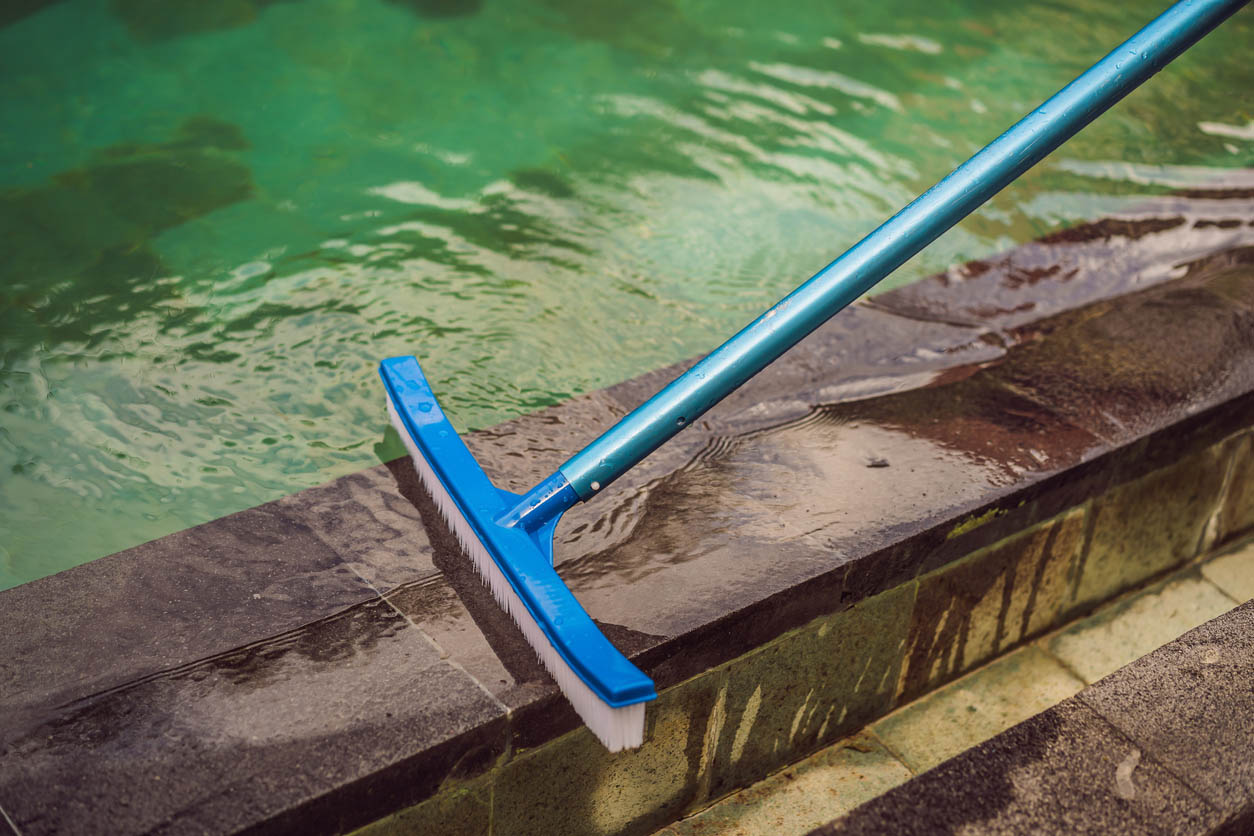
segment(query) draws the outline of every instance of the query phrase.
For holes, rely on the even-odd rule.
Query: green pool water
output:
[[[872,4],[730,0],[222,0],[14,0],[0,12],[0,237],[0,588],[13,586],[401,454],[388,435],[376,360],[400,352],[420,355],[459,429],[478,428],[711,348],[1164,8],[1165,3],[884,1]],[[1139,197],[1254,165],[1253,15],[1246,10],[889,280],[898,284],[1124,206]]]

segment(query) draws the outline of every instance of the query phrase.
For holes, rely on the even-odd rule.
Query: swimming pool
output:
[[[387,425],[374,364],[392,353],[419,354],[459,429],[480,427],[709,349],[1157,13],[1162,4],[885,2],[859,8],[855,19],[833,3],[511,0],[241,0],[218,4],[145,0],[28,0],[0,14],[0,53],[7,94],[0,103],[0,228],[9,247],[0,277],[0,585],[3,589],[402,454]],[[1247,59],[1254,15],[1245,10],[889,280],[898,284],[1124,206],[1146,195],[1215,180],[1254,164],[1253,70]]]

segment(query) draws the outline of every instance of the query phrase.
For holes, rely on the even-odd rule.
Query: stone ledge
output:
[[[610,757],[590,742],[526,645],[464,564],[402,459],[0,594],[0,806],[24,834],[108,828],[117,832],[340,832],[409,808],[377,825],[385,831],[428,821],[481,833],[485,815],[497,832],[642,832],[814,749],[1127,585],[1142,582],[1249,528],[1254,400],[1254,232],[1248,226],[1194,226],[1201,217],[1254,216],[1249,196],[1162,199],[1136,217],[1094,224],[880,297],[837,318],[590,505],[574,508],[557,532],[559,570],[608,635],[663,687],[642,751]],[[667,369],[469,436],[472,450],[502,487],[526,488],[675,371]],[[1111,545],[1134,536],[1155,559],[1131,567]],[[998,302],[986,311],[968,300],[984,296]]]
[[[1254,691],[1254,604],[1253,600],[1213,620],[1081,691],[1078,695],[866,803],[836,821],[812,831],[811,836],[867,834],[1049,834],[1168,833],[1237,836],[1254,832],[1254,736]]]

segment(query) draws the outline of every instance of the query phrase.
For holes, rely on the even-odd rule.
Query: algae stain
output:
[[[958,524],[946,535],[946,539],[953,539],[976,529],[995,519],[1008,513],[1008,509],[992,508],[982,514],[969,517]]]
[[[747,702],[745,709],[733,740],[730,756],[733,764],[739,761],[743,753],[761,706],[762,698],[762,687],[758,685]]]

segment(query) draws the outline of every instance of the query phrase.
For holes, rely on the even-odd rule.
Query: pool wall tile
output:
[[[353,832],[351,836],[427,836],[432,833],[441,836],[487,836],[491,828],[492,775],[488,775],[469,783],[450,783],[424,802],[388,816]]]
[[[554,836],[598,836],[647,834],[677,818],[704,795],[703,772],[709,768],[711,737],[725,720],[726,678],[721,675],[707,675],[663,690],[646,714],[645,744],[638,749],[611,753],[583,726],[535,749],[518,752],[497,772],[493,794],[493,836],[513,836],[517,834],[550,834]]]
[[[1233,442],[1233,458],[1225,495],[1219,518],[1218,541],[1224,543],[1254,531],[1254,432],[1245,432]]]
[[[667,836],[759,836],[770,833],[798,833],[823,823],[908,780],[913,774],[870,735],[859,734],[837,743],[800,763],[795,764],[693,816],[677,823],[663,833]]]
[[[1081,564],[1070,603],[1073,610],[1085,609],[1197,556],[1223,488],[1226,466],[1224,444],[1218,444],[1184,458],[1177,463],[1116,487],[1092,502],[1092,537]]]
[[[709,796],[721,796],[835,741],[887,711],[892,706],[917,585],[911,582],[860,602],[852,608],[811,622],[726,665],[728,681],[722,727],[718,735]]]
[[[900,699],[910,699],[941,684],[1053,626],[1059,620],[1067,602],[1070,580],[1084,540],[1084,510],[1077,509],[988,547],[920,578],[918,595],[913,610],[899,692]]]

